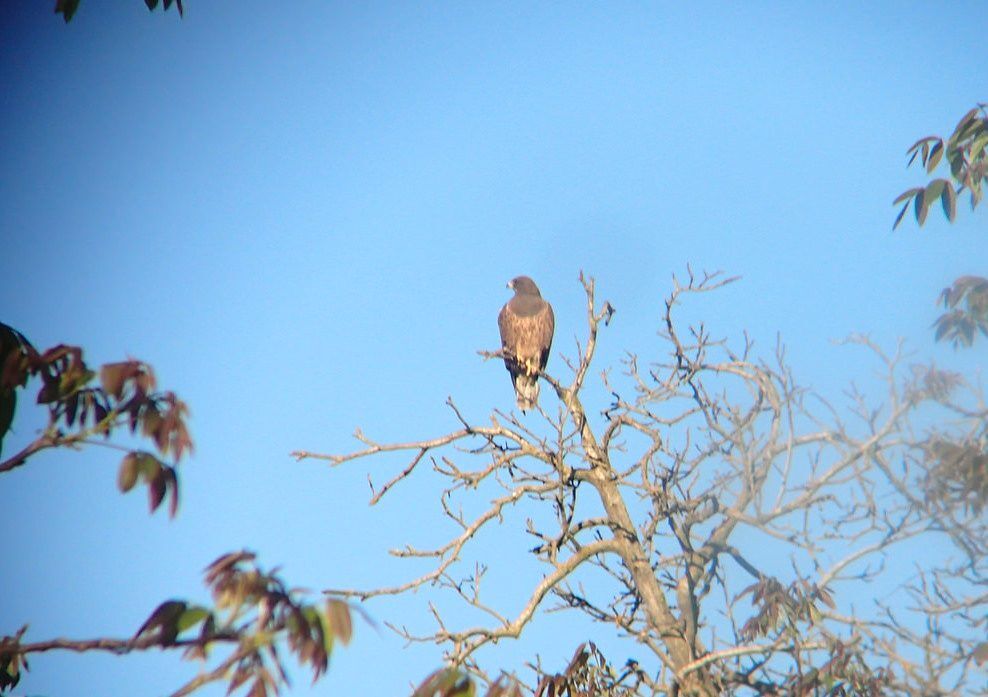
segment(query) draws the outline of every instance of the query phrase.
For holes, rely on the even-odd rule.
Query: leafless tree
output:
[[[505,694],[507,681],[478,660],[478,649],[521,635],[546,609],[571,609],[591,617],[601,634],[614,632],[638,646],[640,655],[623,666],[611,665],[594,644],[580,645],[566,671],[540,671],[529,689],[539,695],[894,694],[986,694],[986,583],[984,502],[988,491],[988,412],[978,387],[935,367],[908,366],[900,346],[889,354],[863,336],[848,340],[855,359],[871,361],[881,372],[879,395],[853,389],[836,405],[794,381],[781,346],[767,359],[756,357],[747,336],[735,347],[700,326],[680,328],[674,310],[690,296],[719,289],[734,279],[689,273],[666,298],[662,334],[669,353],[650,363],[628,353],[619,376],[602,373],[608,404],[584,404],[598,341],[614,310],[596,301],[594,281],[580,276],[586,296],[586,335],[562,380],[544,373],[560,404],[524,418],[495,409],[486,423],[473,423],[449,400],[457,428],[437,438],[382,444],[357,431],[362,448],[343,454],[294,453],[299,458],[323,458],[335,467],[396,452],[408,454],[407,464],[371,494],[376,504],[400,482],[430,467],[445,483],[434,495],[436,514],[454,522],[456,533],[437,548],[423,549],[398,538],[397,557],[433,560],[428,572],[394,586],[326,591],[334,597],[364,600],[421,591],[453,597],[488,620],[475,626],[460,626],[430,601],[433,628],[422,635],[394,626],[408,641],[442,643],[449,668],[429,677],[417,693],[453,695],[473,678],[489,685],[489,694]],[[518,613],[496,607],[482,589],[483,568],[468,560],[480,532],[510,524],[536,544],[519,541],[515,554],[533,554],[546,569]],[[574,578],[585,573],[607,580],[589,591]]]

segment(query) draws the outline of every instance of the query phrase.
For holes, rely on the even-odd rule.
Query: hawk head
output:
[[[529,276],[517,276],[507,283],[507,288],[514,290],[517,295],[533,295],[541,298],[540,292],[534,281]]]

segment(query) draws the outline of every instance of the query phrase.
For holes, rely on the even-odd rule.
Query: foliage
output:
[[[78,8],[81,0],[56,0],[54,12],[62,15],[65,22],[68,23],[72,19]],[[183,0],[163,0],[162,5],[166,12],[174,3],[180,16],[184,16]],[[159,0],[143,0],[150,11],[154,11],[159,4]]]
[[[950,179],[940,178],[934,179],[926,186],[909,189],[898,196],[892,204],[904,203],[893,224],[893,230],[899,225],[911,203],[918,223],[921,227],[926,220],[930,207],[939,199],[945,216],[952,222],[956,219],[956,199],[965,189],[969,190],[971,209],[976,208],[983,196],[982,185],[988,171],[988,113],[986,104],[981,104],[964,114],[947,142],[938,136],[927,136],[917,141],[907,152],[910,157],[907,167],[918,158],[928,174],[932,174],[945,157],[950,169]],[[949,340],[955,348],[972,346],[977,330],[988,337],[988,279],[976,276],[962,276],[941,293],[940,300],[946,310],[934,323],[936,341]]]
[[[54,650],[105,651],[120,654],[155,648],[181,649],[185,658],[206,660],[214,647],[227,646],[231,651],[214,670],[201,674],[173,693],[175,697],[189,694],[210,681],[228,680],[228,694],[245,685],[251,697],[275,694],[289,681],[277,647],[283,644],[317,680],[325,671],[335,642],[348,643],[352,633],[351,609],[342,601],[331,599],[318,605],[305,600],[301,591],[290,589],[279,576],[256,565],[254,553],[243,551],[220,556],[203,573],[215,605],[207,608],[174,598],[160,604],[131,638],[63,639],[25,642],[26,627],[0,639],[0,694],[17,685],[28,666],[28,655]],[[157,391],[155,374],[147,363],[131,360],[103,365],[97,373],[87,366],[80,347],[60,345],[40,353],[22,333],[0,322],[0,446],[10,431],[20,393],[34,380],[40,383],[35,402],[47,409],[48,422],[38,437],[0,464],[0,474],[14,472],[42,452],[54,448],[80,448],[87,445],[108,447],[125,451],[119,466],[117,484],[122,493],[131,490],[140,480],[147,486],[152,514],[168,496],[170,516],[176,515],[179,497],[178,461],[194,448],[186,423],[187,407],[174,393]],[[157,452],[124,448],[109,440],[121,430],[149,440]]]
[[[562,672],[550,675],[541,671],[542,677],[535,690],[535,697],[619,697],[634,695],[644,679],[643,675],[636,662],[630,659],[619,673],[608,661],[601,650],[592,642],[586,642],[578,646],[566,668]]]
[[[945,216],[951,221],[956,218],[956,199],[965,189],[969,192],[971,208],[977,207],[983,197],[982,184],[988,170],[988,155],[985,150],[988,143],[988,104],[978,104],[961,118],[950,137],[945,142],[941,136],[928,136],[920,139],[906,151],[910,158],[907,166],[912,164],[918,157],[927,174],[931,174],[944,159],[949,166],[950,178],[935,178],[924,187],[918,187],[907,190],[896,198],[892,205],[904,203],[893,224],[893,229],[898,226],[911,203],[918,225],[923,226],[932,204],[939,201]]]
[[[160,603],[131,639],[104,639],[77,641],[60,639],[30,643],[22,642],[26,626],[12,636],[0,638],[0,692],[16,685],[31,653],[60,649],[81,651],[100,650],[121,654],[153,648],[182,649],[184,658],[206,660],[214,646],[231,645],[233,651],[213,670],[201,674],[173,693],[173,697],[188,695],[209,682],[228,680],[228,695],[241,687],[249,685],[248,697],[261,697],[278,692],[289,680],[276,646],[283,640],[302,665],[308,664],[315,680],[326,671],[335,640],[347,644],[352,634],[351,616],[347,605],[331,599],[320,606],[300,601],[298,591],[289,590],[277,575],[263,570],[254,563],[255,554],[244,551],[221,556],[205,569],[205,581],[212,593],[215,607],[209,608],[174,599]]]
[[[425,573],[393,586],[327,590],[330,597],[361,599],[429,591],[432,627],[420,631],[389,625],[408,641],[442,644],[449,667],[429,677],[416,695],[474,695],[480,684],[499,685],[479,659],[481,649],[522,635],[544,610],[577,612],[595,622],[595,645],[584,645],[561,674],[534,665],[538,695],[708,695],[757,693],[767,695],[899,695],[972,694],[984,685],[976,665],[983,660],[988,540],[980,505],[984,497],[984,425],[988,412],[977,386],[933,368],[906,367],[899,352],[887,354],[863,337],[852,338],[847,349],[861,351],[882,370],[880,397],[853,390],[840,408],[794,381],[780,346],[773,357],[756,357],[747,338],[737,347],[713,338],[703,324],[680,328],[674,309],[691,296],[717,289],[732,280],[691,274],[685,284],[676,283],[665,304],[662,332],[668,356],[646,364],[630,353],[619,378],[604,370],[601,384],[610,401],[590,408],[583,403],[600,330],[614,311],[608,303],[597,304],[593,280],[582,279],[587,299],[587,333],[564,381],[542,373],[560,401],[557,412],[544,406],[527,418],[495,410],[483,424],[467,417],[449,400],[456,428],[434,439],[382,444],[357,431],[362,448],[341,454],[295,453],[298,458],[320,458],[335,466],[404,451],[410,460],[382,485],[372,488],[372,504],[392,495],[397,484],[429,466],[444,483],[434,496],[437,514],[453,528],[445,542],[425,550],[402,539],[395,556],[433,562]],[[528,587],[520,609],[506,610],[485,591],[484,576],[499,563],[513,569],[526,551],[544,567]],[[476,548],[478,538],[492,526],[513,528],[519,537],[513,552],[502,544],[495,559]],[[631,643],[639,654],[616,670],[596,648],[604,633]],[[925,561],[904,574],[898,561],[921,553]],[[861,603],[861,589],[876,589],[873,602]],[[962,454],[934,444],[970,444]],[[488,619],[459,626],[466,615]]]
[[[629,660],[619,673],[610,665],[601,650],[592,642],[585,642],[577,647],[567,667],[560,673],[549,674],[537,669],[542,676],[534,690],[535,697],[620,697],[634,695],[643,677],[635,662]],[[477,687],[470,673],[454,666],[436,671],[428,676],[416,689],[411,697],[473,697],[477,692]],[[521,684],[516,678],[503,674],[489,685],[485,697],[520,697],[523,693]]]
[[[934,323],[936,341],[949,340],[955,348],[972,346],[977,331],[988,337],[988,279],[975,276],[962,276],[955,280],[951,287],[944,289],[939,299],[946,310]]]
[[[170,494],[169,513],[175,516],[179,498],[178,462],[193,446],[186,424],[187,407],[172,391],[157,392],[154,372],[149,365],[135,360],[106,364],[99,371],[99,385],[96,384],[96,373],[89,369],[79,347],[60,344],[41,353],[17,330],[0,323],[0,455],[4,438],[10,429],[17,402],[17,392],[33,378],[41,379],[36,402],[47,407],[48,423],[39,436],[15,454],[0,462],[0,473],[11,471],[25,464],[31,456],[50,448],[105,444],[126,451],[118,471],[118,486],[124,492],[131,490],[140,479],[148,488],[150,510],[154,512]],[[121,428],[150,439],[157,452],[131,450],[106,443]],[[175,458],[171,465],[162,458]]]

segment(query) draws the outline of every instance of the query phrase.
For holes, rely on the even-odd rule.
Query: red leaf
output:
[[[149,508],[152,513],[159,507],[163,500],[166,492],[166,476],[162,470],[158,473],[149,484],[148,490],[149,494]]]

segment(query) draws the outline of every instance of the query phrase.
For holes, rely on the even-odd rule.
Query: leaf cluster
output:
[[[28,663],[26,654],[22,653],[18,650],[21,639],[28,628],[24,626],[13,636],[0,637],[0,695],[8,689],[16,686],[20,679],[22,671],[28,670]]]
[[[173,693],[173,697],[188,695],[209,682],[228,681],[227,695],[247,685],[249,697],[264,697],[278,694],[282,687],[290,684],[278,646],[285,645],[302,666],[308,666],[315,681],[327,670],[330,656],[336,642],[348,644],[353,632],[350,608],[345,602],[333,598],[320,604],[309,602],[304,592],[288,588],[275,570],[268,572],[257,565],[253,552],[241,551],[220,556],[204,570],[204,577],[213,599],[213,607],[197,605],[185,600],[170,599],[158,605],[130,639],[57,640],[23,643],[26,626],[12,636],[0,637],[0,693],[18,684],[30,653],[59,649],[80,651],[103,650],[119,654],[156,648],[182,649],[185,660],[207,660],[216,646],[234,647],[232,651],[214,670],[201,674]]]
[[[137,632],[135,639],[150,638],[165,646],[186,645],[185,658],[207,658],[211,645],[216,641],[235,642],[239,645],[221,676],[229,675],[227,695],[249,683],[249,697],[259,697],[279,693],[280,687],[290,683],[277,647],[278,640],[284,640],[301,665],[310,667],[315,682],[326,670],[334,644],[337,640],[346,645],[352,636],[352,622],[349,607],[340,600],[329,600],[321,606],[303,601],[298,590],[289,589],[275,572],[266,572],[257,565],[253,552],[241,551],[221,556],[206,568],[204,576],[216,606],[210,609],[178,600],[169,600],[159,605]],[[178,644],[178,638],[198,628],[186,643]]]
[[[886,668],[869,666],[855,645],[834,640],[829,648],[829,658],[820,666],[793,676],[783,691],[775,694],[792,695],[796,697],[815,697],[820,694],[829,697],[874,697],[889,694],[895,676]]]
[[[806,634],[805,627],[823,622],[827,609],[834,610],[836,605],[829,591],[804,583],[792,583],[787,588],[774,578],[766,577],[739,593],[739,598],[750,595],[757,612],[741,627],[739,635],[748,642],[761,637],[782,638],[798,649]],[[809,696],[823,694],[835,697],[849,695],[885,695],[894,676],[886,669],[868,665],[855,642],[847,642],[831,637],[823,650],[825,654],[818,665],[804,665],[798,651],[793,651],[796,665],[785,685],[761,685],[764,694]]]
[[[988,338],[988,278],[967,275],[957,278],[952,285],[942,291],[939,299],[946,311],[934,323],[936,341],[949,340],[955,348],[971,346],[978,331]]]
[[[826,590],[803,583],[792,583],[787,588],[774,578],[765,577],[741,591],[738,598],[742,598],[750,594],[752,598],[751,602],[757,611],[740,629],[740,636],[748,641],[780,631],[785,631],[798,640],[800,633],[800,624],[805,623],[812,624],[820,620],[821,612],[816,603],[821,602],[832,610],[835,606],[834,601]]]
[[[599,648],[592,642],[586,642],[578,646],[565,670],[561,673],[543,676],[535,691],[535,697],[623,697],[637,694],[642,675],[635,661],[629,660],[619,674],[609,662]]]
[[[477,683],[471,674],[459,668],[450,667],[437,670],[426,677],[414,691],[412,697],[475,697],[478,693]],[[484,697],[522,697],[523,693],[519,682],[513,677],[503,674],[491,684]]]
[[[154,512],[168,495],[170,516],[176,515],[179,497],[179,482],[176,466],[183,456],[193,450],[193,444],[186,422],[188,407],[171,391],[158,391],[153,369],[147,364],[133,359],[101,366],[98,374],[89,368],[79,347],[60,344],[41,353],[18,331],[0,322],[0,449],[13,421],[19,390],[25,389],[32,378],[41,382],[35,401],[48,409],[48,423],[42,435],[18,453],[0,464],[0,472],[9,471],[24,464],[28,458],[43,449],[95,443],[92,439],[101,436],[106,441],[120,428],[153,442],[157,454],[142,450],[129,450],[120,463],[117,482],[122,493],[131,490],[140,479],[148,488],[150,512]],[[163,458],[172,458],[173,464],[166,463]]]
[[[924,449],[928,468],[925,484],[925,491],[928,501],[951,508],[960,507],[966,513],[980,515],[988,502],[988,445],[980,440],[970,440],[959,442],[942,438],[931,438]]]
[[[935,178],[925,186],[912,188],[902,193],[894,200],[893,205],[903,204],[893,224],[893,229],[898,227],[911,203],[917,223],[922,226],[925,222],[931,206],[939,199],[945,216],[951,222],[956,218],[956,197],[966,189],[969,193],[971,208],[976,208],[983,196],[982,185],[988,169],[988,157],[985,152],[988,141],[988,105],[980,104],[967,112],[958,123],[952,134],[946,141],[941,136],[929,136],[919,139],[906,151],[909,156],[908,167],[918,158],[926,173],[931,175],[945,158],[950,168],[950,178]]]
[[[67,24],[73,17],[79,6],[81,0],[56,0],[54,11],[55,14],[61,14]],[[184,16],[183,0],[163,0],[161,4],[166,12],[174,3],[180,16]],[[159,0],[143,0],[150,11],[154,11],[159,4]]]

